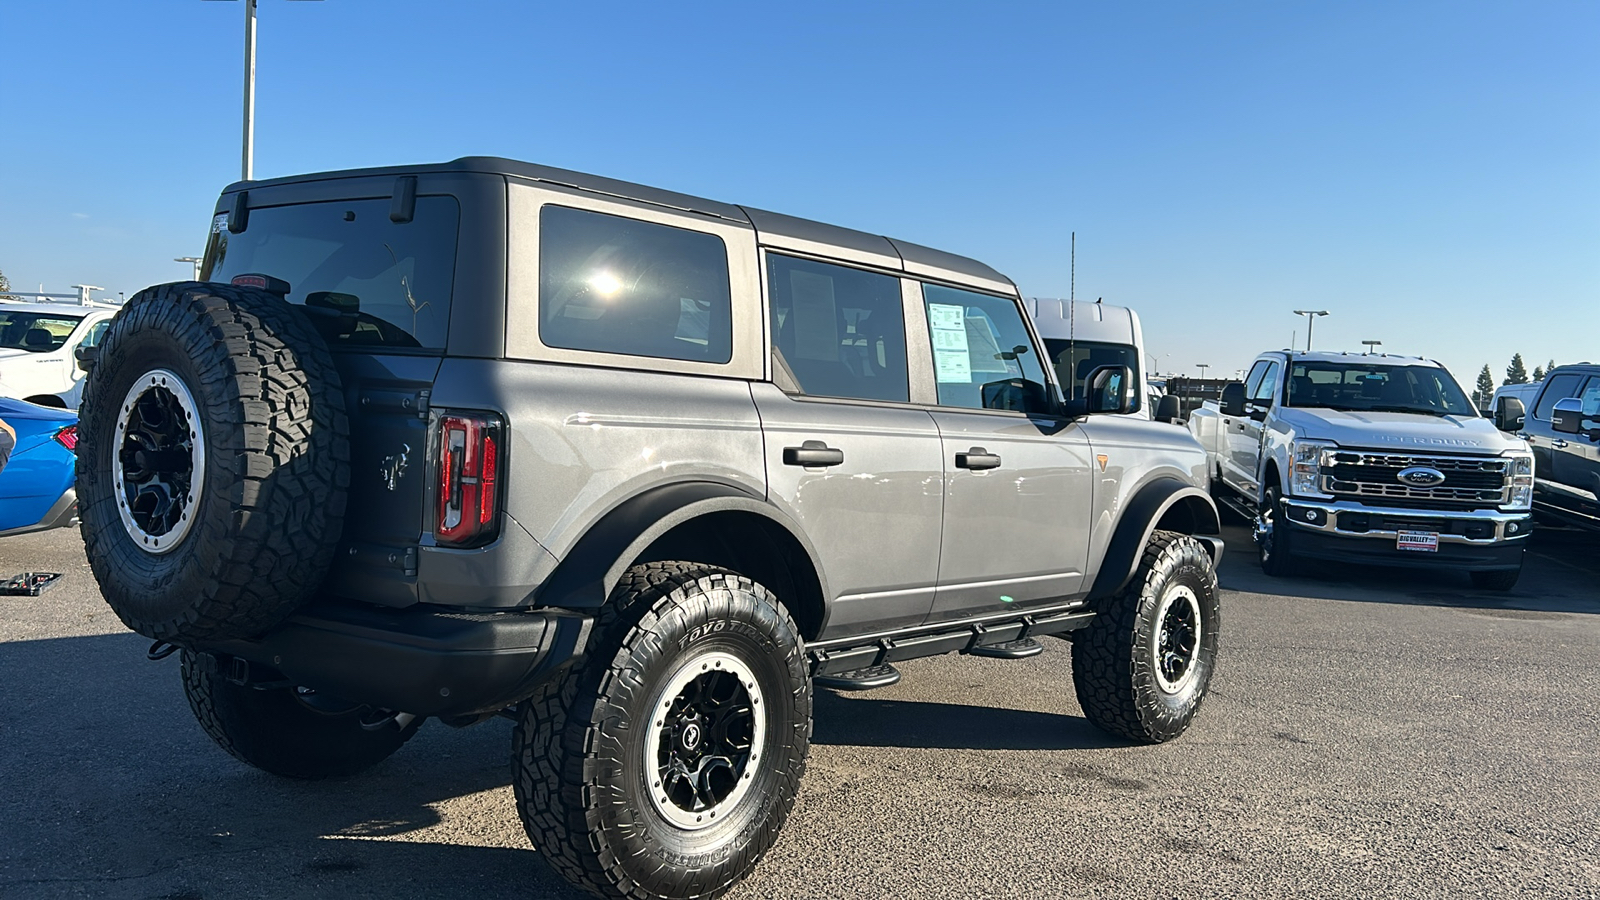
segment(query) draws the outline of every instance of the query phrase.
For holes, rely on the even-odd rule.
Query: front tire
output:
[[[297,688],[258,689],[233,683],[207,667],[195,653],[182,652],[181,673],[189,706],[206,733],[230,755],[255,767],[280,776],[307,779],[354,775],[389,757],[416,733],[422,720],[413,720],[402,728],[391,722],[373,731],[362,726],[363,717],[371,712],[367,707],[338,701]]]
[[[1197,713],[1214,673],[1220,620],[1216,575],[1210,553],[1200,541],[1188,535],[1155,531],[1129,584],[1099,607],[1095,619],[1074,638],[1072,653],[1074,687],[1087,719],[1103,730],[1136,743],[1155,744],[1181,736]]]
[[[1257,517],[1255,536],[1259,562],[1264,573],[1274,577],[1289,577],[1297,571],[1298,563],[1293,550],[1293,530],[1282,515],[1283,507],[1277,487],[1268,486],[1264,491]]]
[[[666,562],[632,567],[600,614],[588,658],[521,706],[514,734],[514,787],[525,830],[552,868],[575,885],[607,898],[698,898],[719,896],[747,874],[773,843],[794,802],[805,766],[811,729],[811,688],[798,629],[782,604],[761,585],[726,570],[685,562]]]

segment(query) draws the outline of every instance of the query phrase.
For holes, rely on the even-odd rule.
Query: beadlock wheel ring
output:
[[[1151,644],[1151,662],[1157,685],[1166,694],[1177,694],[1186,688],[1196,677],[1203,624],[1199,600],[1192,589],[1186,585],[1178,584],[1169,588],[1163,596],[1154,618],[1155,628]]]
[[[164,555],[177,547],[193,527],[205,477],[205,440],[194,397],[178,375],[167,369],[154,369],[135,379],[118,410],[112,445],[113,482],[119,517],[134,544],[149,554]]]
[[[694,832],[726,819],[751,789],[765,749],[766,726],[762,692],[755,674],[745,662],[726,652],[707,652],[684,661],[666,681],[649,710],[650,719],[641,759],[646,791],[656,812],[676,827]]]

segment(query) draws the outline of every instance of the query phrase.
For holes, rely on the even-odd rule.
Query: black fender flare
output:
[[[1112,596],[1122,589],[1131,578],[1158,522],[1179,503],[1202,503],[1205,514],[1197,517],[1191,534],[1206,544],[1214,564],[1220,563],[1224,545],[1220,538],[1220,518],[1214,501],[1207,492],[1179,479],[1165,477],[1156,479],[1141,487],[1124,509],[1115,529],[1088,597],[1092,601]]]
[[[805,551],[820,585],[825,603],[830,596],[817,551],[799,526],[760,496],[726,483],[703,481],[685,481],[654,487],[629,498],[593,524],[561,561],[551,576],[533,596],[536,604],[575,609],[597,609],[603,605],[629,566],[650,544],[677,526],[704,515],[733,511],[751,513],[766,518],[789,533]]]

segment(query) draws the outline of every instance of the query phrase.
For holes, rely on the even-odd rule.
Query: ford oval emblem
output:
[[[1427,467],[1412,467],[1400,471],[1396,476],[1398,481],[1409,486],[1418,487],[1432,487],[1441,484],[1446,480],[1446,476],[1439,470]]]

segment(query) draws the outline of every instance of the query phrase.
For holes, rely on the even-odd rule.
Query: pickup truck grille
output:
[[[1494,507],[1506,502],[1509,459],[1496,458],[1370,453],[1358,451],[1334,451],[1323,469],[1323,489],[1330,494],[1368,504],[1435,509],[1473,509]],[[1398,472],[1415,467],[1431,468],[1446,476],[1442,483],[1429,487],[1406,484],[1398,480]]]

